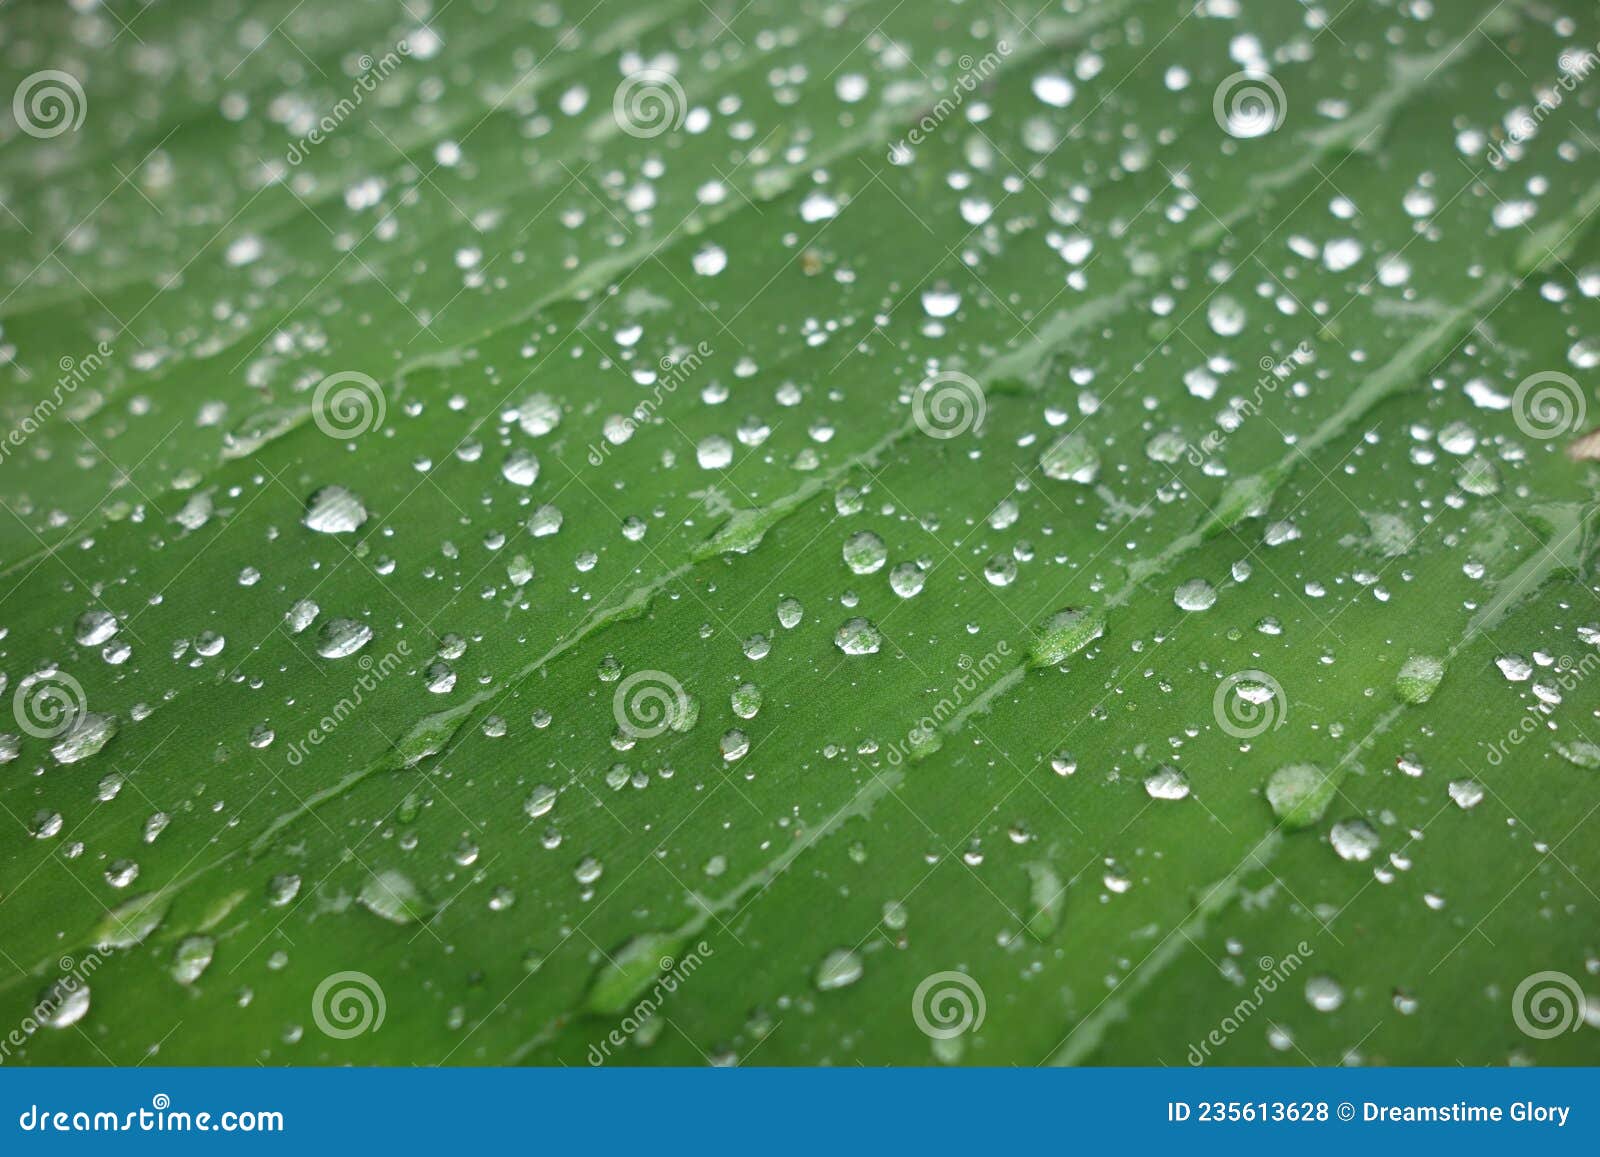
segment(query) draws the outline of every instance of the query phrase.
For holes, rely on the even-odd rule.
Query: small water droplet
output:
[[[864,970],[863,963],[858,953],[851,949],[840,948],[829,953],[817,968],[814,983],[819,990],[828,991],[847,987],[860,979]]]

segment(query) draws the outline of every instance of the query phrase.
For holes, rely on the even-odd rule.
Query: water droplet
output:
[[[1363,820],[1353,819],[1336,823],[1330,831],[1330,840],[1337,854],[1346,861],[1361,862],[1368,860],[1379,845],[1379,837],[1375,830]]]
[[[298,635],[308,628],[320,612],[318,604],[309,599],[300,599],[285,613],[285,621],[291,633]]]
[[[323,625],[316,648],[319,655],[325,658],[334,659],[346,657],[358,651],[368,643],[373,635],[372,629],[361,621],[347,618],[336,618]]]
[[[129,900],[117,908],[106,914],[90,938],[94,946],[105,948],[128,948],[139,944],[158,928],[165,918],[170,904],[170,895],[160,892],[152,892]]]
[[[114,717],[93,713],[85,713],[76,720],[69,731],[52,746],[51,754],[59,764],[73,764],[89,758],[98,753],[117,734],[118,726]]]
[[[532,486],[539,476],[540,464],[536,455],[526,449],[518,448],[509,453],[502,466],[502,474],[506,480],[518,486],[525,487]]]
[[[547,785],[541,784],[532,789],[524,804],[524,810],[530,818],[539,818],[551,811],[557,801],[558,795],[556,789]]]
[[[1040,458],[1040,466],[1047,477],[1057,480],[1076,482],[1082,484],[1092,483],[1097,476],[1100,464],[1099,456],[1084,436],[1078,433],[1069,433],[1057,440]]]
[[[532,437],[538,437],[551,433],[561,422],[561,413],[560,404],[544,393],[536,393],[525,400],[517,410],[517,419],[523,431]]]
[[[887,558],[887,549],[882,539],[872,531],[860,531],[845,540],[842,552],[843,560],[852,572],[859,575],[871,574],[882,568]]]
[[[174,979],[185,985],[194,983],[212,963],[216,943],[210,936],[191,936],[180,942],[175,951],[171,972]]]
[[[306,527],[318,533],[339,534],[355,532],[367,519],[368,513],[361,499],[351,491],[341,486],[334,485],[322,487],[311,495],[302,522]]]
[[[357,895],[358,902],[374,914],[390,922],[403,925],[427,918],[431,913],[431,907],[415,884],[405,874],[393,869],[388,869],[371,876]]]
[[[1144,778],[1144,787],[1148,795],[1153,799],[1174,801],[1186,798],[1190,793],[1190,784],[1182,771],[1167,765],[1161,765]]]
[[[1313,1008],[1321,1012],[1331,1012],[1336,1010],[1343,1004],[1344,992],[1336,980],[1326,976],[1315,976],[1308,979],[1305,988],[1306,999]]]
[[[1035,666],[1055,668],[1102,635],[1105,627],[1105,616],[1097,611],[1067,608],[1053,615],[1032,645],[1030,655]]]
[[[725,250],[714,244],[708,244],[693,255],[692,264],[694,271],[701,276],[716,276],[726,268],[728,260]]]
[[[704,438],[697,444],[696,453],[698,464],[704,469],[725,469],[732,463],[733,447],[729,440],[720,436],[712,435]]]
[[[984,572],[985,578],[992,586],[1003,587],[1011,585],[1016,579],[1018,571],[1016,560],[1008,554],[996,554],[985,563]]]
[[[138,877],[140,870],[139,865],[133,860],[122,858],[113,861],[107,868],[104,874],[107,882],[112,888],[123,888],[132,884]]]
[[[57,981],[42,992],[35,1007],[41,1015],[42,1022],[49,1027],[57,1029],[69,1028],[82,1020],[90,1008],[91,994],[89,985],[70,975]]]
[[[118,623],[114,615],[104,610],[92,610],[85,613],[78,619],[75,630],[75,639],[81,646],[97,646],[109,640],[118,631]]]
[[[840,650],[849,655],[875,654],[880,650],[882,635],[878,628],[867,619],[857,617],[849,620],[839,627],[835,634],[835,644]]]
[[[1574,740],[1569,742],[1557,743],[1554,748],[1562,757],[1575,766],[1589,770],[1600,770],[1600,745],[1583,740]]]
[[[930,318],[940,319],[950,317],[958,310],[962,299],[961,294],[946,287],[940,286],[923,292],[921,298],[924,310]]]
[[[671,962],[683,944],[683,937],[676,932],[651,932],[640,934],[606,956],[592,981],[585,996],[584,1006],[588,1011],[605,1015],[618,1015],[633,1008],[637,1000]]]
[[[277,874],[269,881],[266,892],[267,903],[274,907],[284,907],[291,903],[298,894],[301,886],[301,876],[294,874]]]
[[[743,719],[751,719],[759,712],[763,697],[759,688],[752,683],[744,682],[735,689],[731,697],[731,706],[735,715]]]
[[[526,525],[528,530],[533,537],[540,538],[553,535],[561,529],[563,518],[561,511],[553,505],[546,504],[540,506],[529,518]]]
[[[1445,674],[1445,664],[1440,658],[1422,655],[1413,655],[1405,660],[1396,678],[1396,692],[1403,701],[1413,704],[1423,704],[1430,700]]]
[[[1214,333],[1220,336],[1235,336],[1242,332],[1246,324],[1247,316],[1244,307],[1231,297],[1220,293],[1210,301],[1207,308],[1208,322]]]
[[[1055,867],[1047,862],[1036,862],[1026,865],[1030,878],[1030,911],[1026,926],[1030,934],[1040,941],[1046,940],[1059,928],[1064,904],[1066,887]]]
[[[743,757],[748,751],[750,747],[748,736],[741,730],[733,729],[724,734],[719,742],[719,746],[723,759],[727,762],[734,762]]]
[[[851,949],[840,948],[829,953],[819,965],[813,981],[819,990],[826,991],[847,987],[860,979],[864,970],[862,960],[858,953]]]
[[[1057,73],[1046,73],[1035,77],[1032,82],[1032,92],[1041,102],[1053,108],[1065,108],[1074,99],[1075,87],[1069,79]]]
[[[1217,591],[1210,583],[1203,579],[1196,578],[1183,583],[1174,591],[1174,602],[1181,609],[1191,612],[1201,612],[1210,609],[1217,601]]]
[[[1312,763],[1296,763],[1279,767],[1269,778],[1264,792],[1275,814],[1288,830],[1297,830],[1312,826],[1320,820],[1337,789],[1337,780]]]
[[[926,573],[922,567],[912,561],[896,565],[891,571],[889,577],[890,585],[895,594],[904,599],[912,598],[921,592],[926,582]]]

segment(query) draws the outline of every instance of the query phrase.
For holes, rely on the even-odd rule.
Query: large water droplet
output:
[[[1375,830],[1362,819],[1353,819],[1336,823],[1330,831],[1330,840],[1337,854],[1346,861],[1361,862],[1369,859],[1379,845],[1379,837]]]
[[[1053,479],[1087,484],[1094,481],[1098,473],[1100,462],[1099,456],[1084,436],[1078,433],[1069,433],[1060,438],[1041,456],[1040,465],[1046,476]]]
[[[330,621],[322,628],[316,648],[319,655],[332,659],[346,657],[358,651],[369,642],[373,634],[372,629],[362,621],[346,618],[337,618]]]
[[[105,610],[92,610],[85,613],[78,619],[75,630],[75,639],[81,646],[98,646],[109,640],[118,631],[118,623],[114,615]]]
[[[871,574],[882,568],[887,558],[887,549],[882,539],[872,531],[861,531],[852,535],[845,541],[842,552],[843,559],[850,570],[859,575]]]
[[[856,617],[849,620],[838,628],[835,634],[835,644],[840,650],[849,655],[875,654],[879,651],[882,639],[881,633],[877,627],[865,618]]]
[[[1144,781],[1144,787],[1147,793],[1152,799],[1174,801],[1186,798],[1191,790],[1189,782],[1183,772],[1171,766],[1163,765],[1147,775]]]
[[[1269,778],[1265,790],[1270,806],[1287,829],[1296,830],[1311,826],[1320,820],[1337,787],[1336,779],[1312,763],[1295,763],[1278,768]]]
[[[1440,658],[1423,655],[1413,655],[1405,660],[1396,678],[1396,692],[1403,701],[1413,704],[1424,704],[1430,699],[1442,680],[1445,672],[1445,664]]]
[[[353,492],[341,486],[325,486],[313,493],[308,502],[307,509],[302,521],[306,527],[318,533],[338,534],[355,532],[367,519],[368,513],[361,499]]]

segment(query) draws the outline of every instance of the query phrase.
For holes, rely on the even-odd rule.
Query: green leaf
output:
[[[1555,971],[1591,987],[1598,851],[1592,678],[1600,665],[1600,475],[1577,443],[1597,402],[1600,168],[1592,131],[1600,90],[1562,71],[1574,46],[1600,42],[1592,5],[1357,3],[1328,14],[1278,1],[1117,0],[1023,10],[997,0],[717,5],[606,0],[592,11],[449,5],[262,0],[259,45],[174,8],[31,8],[15,17],[13,62],[69,72],[82,90],[82,123],[0,133],[6,295],[0,302],[0,672],[16,725],[0,728],[0,797],[14,832],[0,852],[1,1019],[41,1026],[6,1058],[24,1064],[788,1064],[1595,1063],[1593,1032],[1526,1035],[1511,1003],[1525,977]]]

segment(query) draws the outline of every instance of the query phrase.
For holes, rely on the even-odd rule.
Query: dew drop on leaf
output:
[[[864,968],[860,955],[854,949],[838,948],[827,954],[817,968],[814,977],[815,986],[822,991],[836,990],[853,984],[861,978]]]
[[[354,532],[364,524],[368,517],[368,513],[362,501],[356,494],[342,486],[332,485],[323,487],[311,494],[302,522],[309,530],[326,534],[344,534]]]

